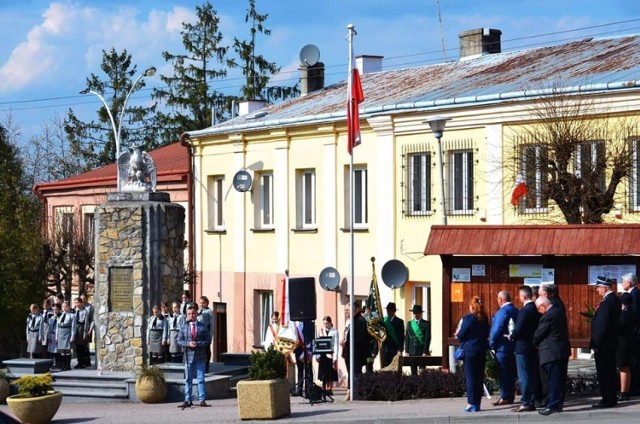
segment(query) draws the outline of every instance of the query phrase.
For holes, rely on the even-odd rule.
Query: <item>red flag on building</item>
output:
[[[511,204],[515,207],[517,206],[519,201],[520,197],[528,195],[528,188],[524,179],[520,174],[516,179],[516,184],[512,194],[511,200]]]
[[[364,97],[359,72],[357,68],[353,67],[351,71],[351,87],[347,109],[348,141],[348,150],[349,154],[352,154],[352,149],[359,145],[361,143],[361,139],[359,121],[359,109],[358,105],[364,101]]]

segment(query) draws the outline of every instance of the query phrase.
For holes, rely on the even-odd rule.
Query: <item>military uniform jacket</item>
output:
[[[43,346],[47,346],[49,343],[49,337],[48,339],[49,331],[49,321],[53,314],[50,310],[44,310],[40,312],[42,317],[41,323],[40,338]]]
[[[196,322],[196,335],[194,339],[191,332],[191,322],[187,322],[181,326],[178,338],[178,343],[184,350],[183,361],[188,364],[201,363],[206,363],[206,351],[211,343],[211,336],[205,325],[197,321]],[[195,341],[197,345],[195,348],[187,347],[191,341]]]
[[[408,321],[406,326],[405,347],[405,352],[411,356],[421,356],[424,354],[429,354],[430,343],[431,339],[430,323],[422,318],[417,324],[423,335],[422,344],[414,331],[412,321],[416,321],[414,320]]]
[[[47,329],[48,331],[46,336],[47,342],[47,351],[50,353],[57,353],[56,333],[57,327],[57,322],[59,317],[52,313],[48,321]]]
[[[621,302],[614,292],[607,293],[598,306],[591,321],[591,336],[589,348],[596,350],[601,351],[615,352],[617,347],[619,328],[619,320],[621,309]]]
[[[163,315],[158,316],[154,315],[148,319],[147,334],[147,342],[150,353],[162,353],[163,345],[167,344],[169,339],[168,322]]]
[[[178,344],[178,340],[179,332],[181,327],[184,323],[185,319],[184,315],[178,314],[172,314],[167,318],[169,334],[169,341],[170,345],[169,349],[170,353],[183,353],[183,348]]]
[[[39,352],[40,347],[42,339],[41,333],[42,327],[42,315],[38,313],[39,314],[29,314],[26,320],[26,332],[27,348],[27,352],[31,353],[35,353]]]
[[[571,353],[569,341],[567,320],[565,311],[561,308],[557,306],[551,306],[547,311],[540,319],[538,327],[535,331],[533,341],[534,345],[538,347],[540,366],[554,361],[567,360]]]
[[[76,327],[75,320],[75,316],[72,312],[65,313],[63,312],[60,316],[56,328],[57,350],[67,350],[71,349],[71,345],[75,340]]]
[[[405,331],[404,320],[394,315],[390,321],[390,324],[395,331],[397,338],[397,344],[391,336],[389,331],[387,331],[387,335],[384,342],[382,343],[381,350],[383,353],[387,353],[396,354],[403,351],[405,342]]]

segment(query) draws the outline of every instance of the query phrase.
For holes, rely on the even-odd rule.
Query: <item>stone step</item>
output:
[[[226,365],[234,365],[249,366],[250,362],[249,358],[251,353],[232,353],[228,352],[222,354],[223,363]]]
[[[19,358],[17,359],[11,359],[2,361],[2,364],[6,366],[9,375],[17,378],[29,374],[41,374],[49,372],[53,363],[53,359],[37,359]]]

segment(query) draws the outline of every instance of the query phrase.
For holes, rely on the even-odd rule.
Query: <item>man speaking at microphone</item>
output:
[[[193,305],[188,306],[186,316],[187,322],[181,326],[178,338],[178,344],[183,347],[184,351],[185,379],[185,400],[179,407],[183,409],[192,406],[191,395],[192,395],[193,377],[197,378],[198,386],[198,405],[204,407],[208,406],[205,401],[206,396],[205,389],[205,373],[206,351],[211,343],[211,335],[207,326],[202,323],[197,321],[197,308]]]

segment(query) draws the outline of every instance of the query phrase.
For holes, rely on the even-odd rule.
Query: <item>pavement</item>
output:
[[[627,423],[640,423],[640,397],[621,403],[615,408],[600,410],[593,409],[591,405],[600,399],[596,397],[568,397],[563,412],[546,417],[535,412],[515,413],[511,411],[512,406],[492,407],[489,400],[483,399],[481,411],[476,413],[466,413],[462,411],[466,403],[466,398],[429,399],[393,402],[355,401],[344,401],[344,390],[335,390],[335,402],[320,403],[311,405],[301,398],[291,397],[291,416],[279,418],[278,423],[348,423],[352,424],[377,423],[419,424],[426,423],[486,422],[545,422],[556,421],[582,423],[586,421],[600,421]],[[167,423],[247,423],[253,421],[241,421],[238,414],[237,399],[208,400],[210,407],[193,407],[183,410],[177,409],[178,403],[149,404],[135,403],[63,403],[51,423],[64,424],[93,423],[97,424],[116,423],[156,424]],[[0,405],[0,410],[10,414],[8,405]]]

